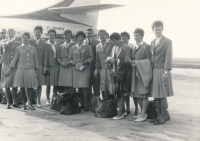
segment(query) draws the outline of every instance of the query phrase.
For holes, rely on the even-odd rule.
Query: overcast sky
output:
[[[145,34],[144,41],[150,44],[151,40],[155,38],[153,33],[151,29],[151,25],[153,21],[158,20],[162,20],[164,23],[164,35],[169,38],[173,41],[173,45],[174,57],[193,58],[200,58],[200,35],[199,37],[200,29],[200,0],[101,0],[101,3],[111,3],[115,4],[126,5],[124,7],[120,8],[113,9],[100,12],[98,25],[97,28],[100,29],[106,29],[110,33],[114,32],[114,31],[118,32],[127,31],[131,34],[131,38],[130,42],[134,44],[133,35],[133,30],[138,27],[145,29]],[[37,9],[40,9],[48,5],[53,5],[58,0],[0,0],[0,15],[21,13],[33,11]]]

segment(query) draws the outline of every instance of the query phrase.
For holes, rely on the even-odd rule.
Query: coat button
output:
[[[29,60],[28,58],[27,60]]]
[[[29,66],[29,63],[28,64]]]
[[[29,57],[29,54],[28,55]]]

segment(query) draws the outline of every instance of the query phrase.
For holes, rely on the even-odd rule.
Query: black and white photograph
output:
[[[0,141],[200,141],[200,27],[200,0],[194,0],[0,0]]]

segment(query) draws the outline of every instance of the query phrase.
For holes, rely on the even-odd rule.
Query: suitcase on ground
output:
[[[53,95],[52,98],[51,102],[50,109],[54,110],[59,111],[61,110],[61,106],[62,94],[56,94],[58,95]]]
[[[98,96],[94,96],[94,94],[91,98],[90,103],[90,109],[94,114],[95,112],[96,107],[97,109],[98,104],[101,100],[102,99]]]
[[[95,116],[101,118],[112,117],[116,116],[118,114],[116,106],[116,102],[113,100],[104,100],[100,101],[95,111],[94,117]]]
[[[158,116],[155,104],[154,100],[150,101],[149,100],[149,105],[146,112],[148,120],[149,119],[154,119],[158,117]]]
[[[75,93],[71,94],[67,93],[69,94],[64,94],[62,99],[61,102],[61,107],[60,114],[69,115],[70,115],[74,114],[79,113],[81,112],[79,99],[78,97],[80,94]]]

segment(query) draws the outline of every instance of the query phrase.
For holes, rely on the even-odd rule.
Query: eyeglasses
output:
[[[5,32],[0,32],[0,34],[5,34]]]

